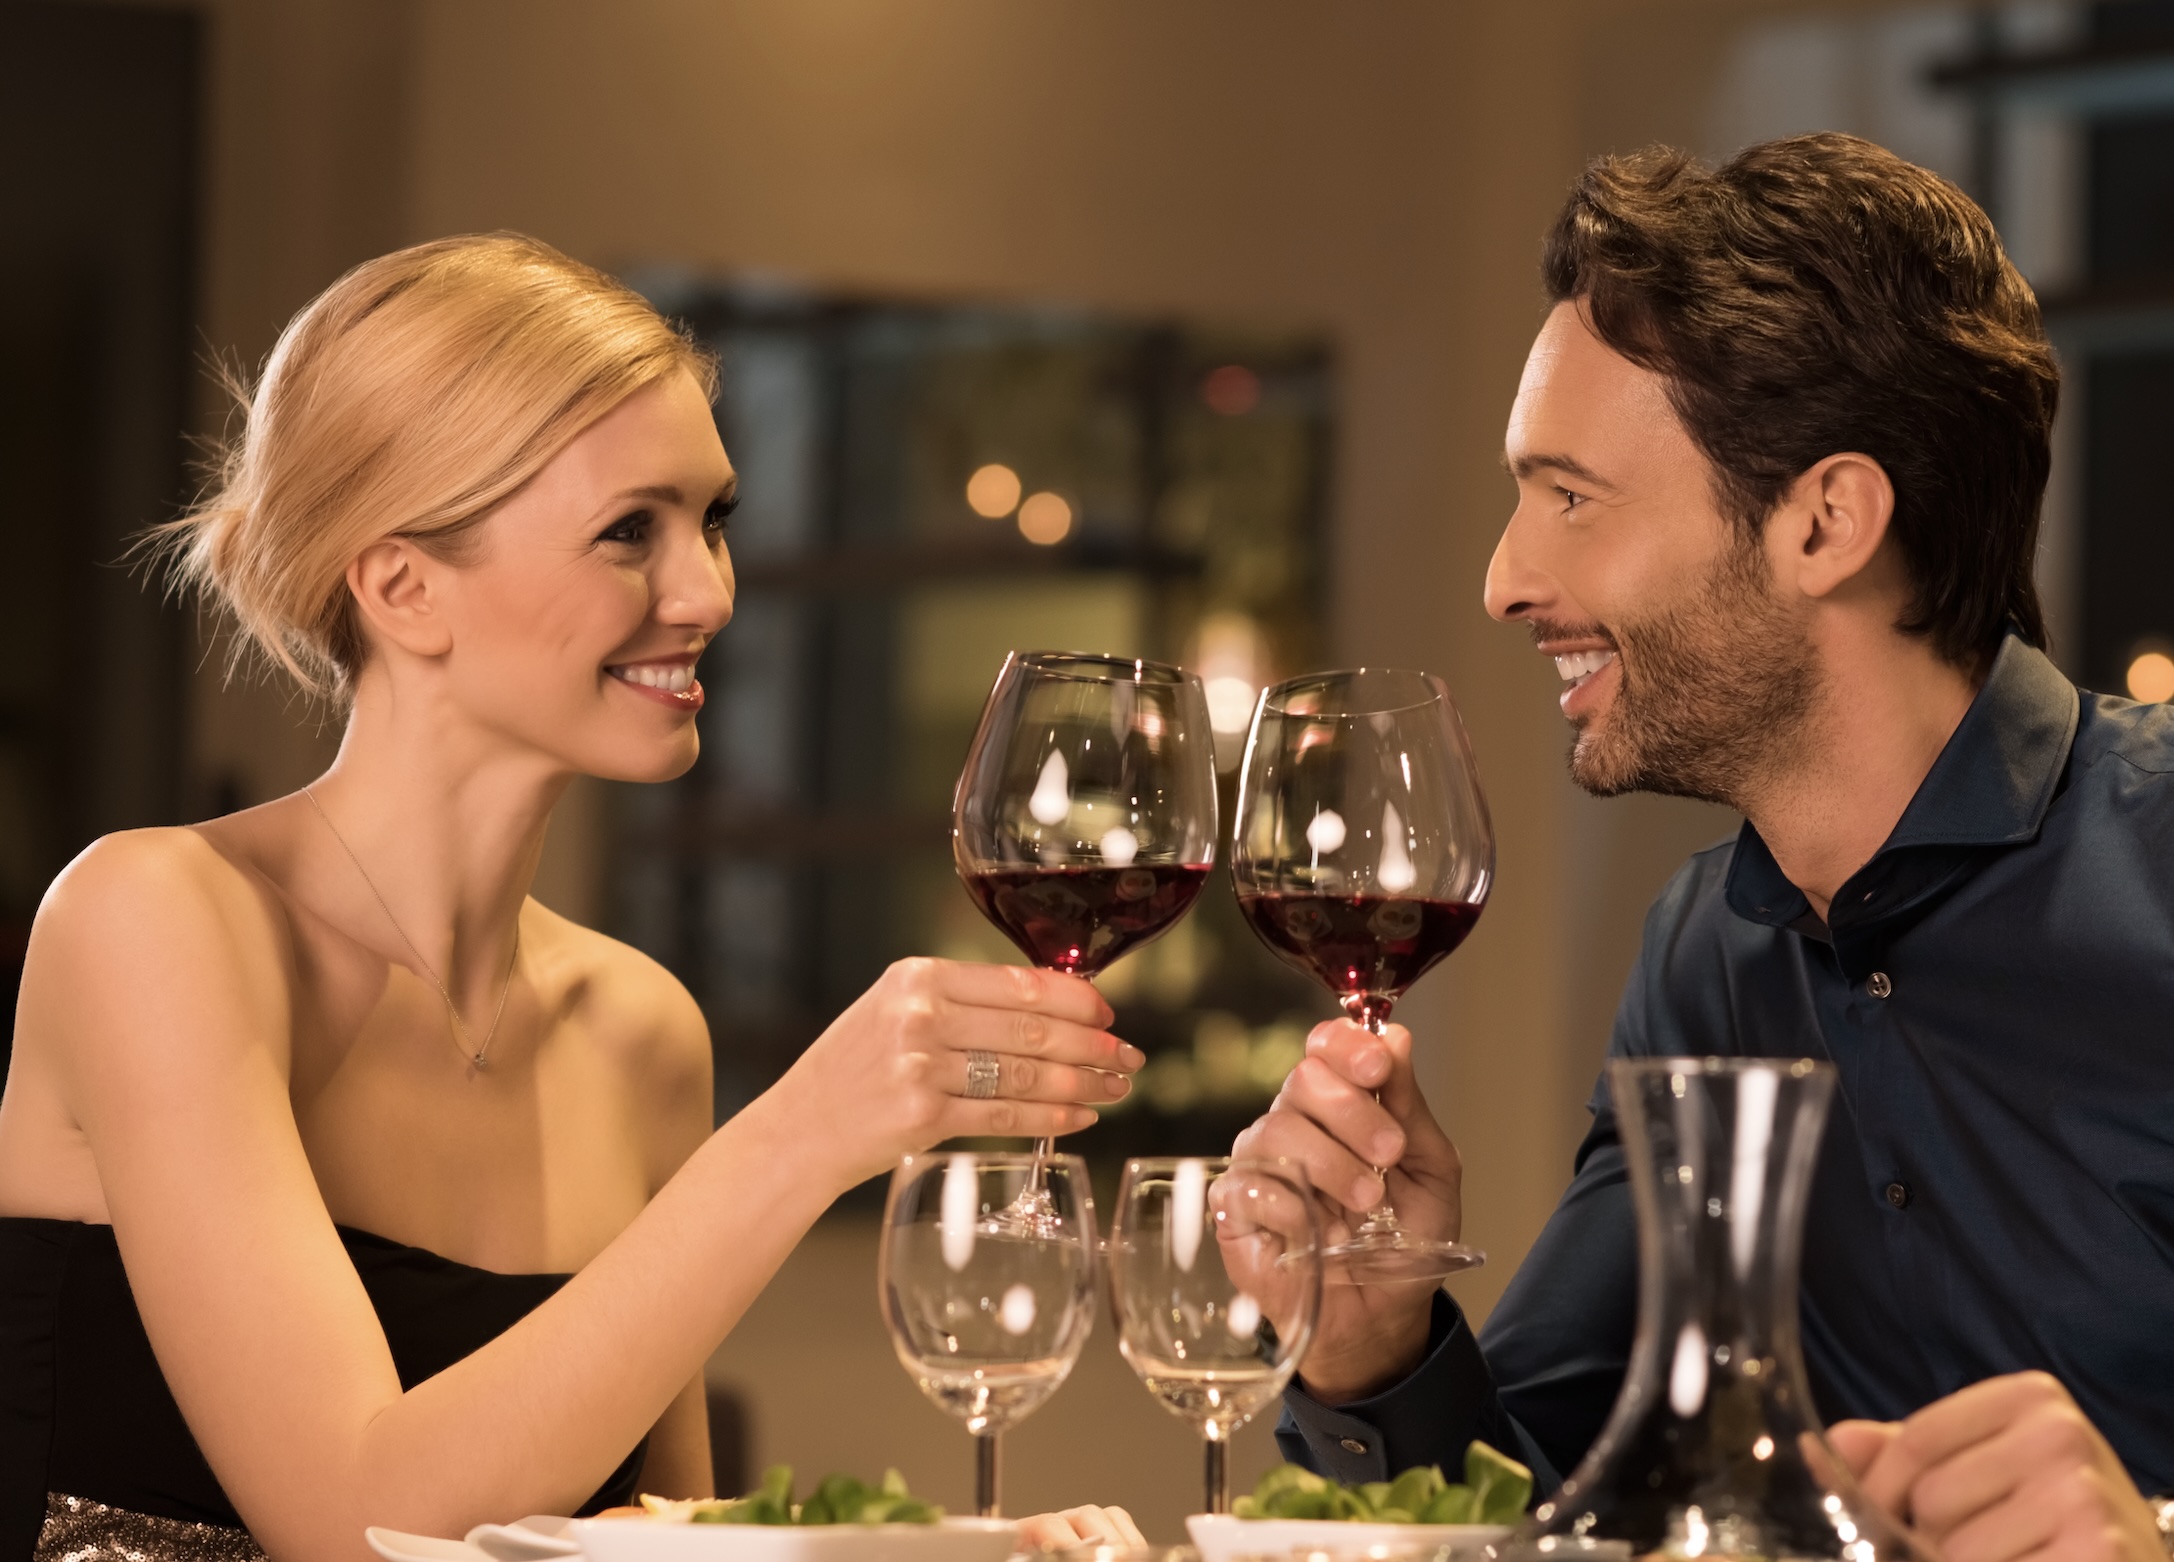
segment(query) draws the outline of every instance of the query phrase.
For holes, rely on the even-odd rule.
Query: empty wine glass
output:
[[[1447,686],[1423,672],[1363,668],[1302,676],[1265,690],[1256,708],[1240,771],[1231,870],[1241,910],[1254,931],[1277,955],[1327,986],[1352,1018],[1381,1033],[1396,1001],[1423,973],[1460,946],[1483,910],[1493,876],[1493,835],[1471,752]],[[1383,1200],[1349,1239],[1328,1247],[1326,1275],[1331,1282],[1373,1283],[1434,1278],[1485,1262],[1474,1248],[1405,1231],[1389,1201],[1385,1176]]]
[[[1076,1155],[961,1153],[906,1156],[892,1175],[881,1238],[878,1292],[898,1359],[931,1401],[964,1424],[976,1440],[976,1507],[983,1517],[1000,1513],[999,1437],[1050,1398],[1074,1366],[1093,1323],[1096,1239],[1094,1211],[1085,1165]],[[1033,1230],[1014,1229],[991,1217],[1014,1206],[1028,1186],[1039,1186],[1044,1217]]]
[[[979,909],[1036,965],[1089,978],[1168,929],[1193,905],[1212,868],[1218,825],[1212,732],[1201,682],[1181,669],[1156,662],[1059,652],[1013,652],[1006,658],[986,703],[955,794],[954,853],[958,874]],[[1030,1180],[1020,1207],[997,1218],[1026,1223],[1040,1218],[1039,1188]]]
[[[1228,1441],[1234,1431],[1281,1396],[1312,1339],[1320,1304],[1319,1222],[1303,1170],[1283,1159],[1185,1158],[1128,1161],[1121,1180],[1107,1254],[1121,1352],[1160,1404],[1193,1426],[1203,1439],[1206,1512],[1229,1512]]]

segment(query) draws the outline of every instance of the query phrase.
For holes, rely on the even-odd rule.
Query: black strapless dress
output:
[[[53,1494],[159,1519],[239,1531],[242,1524],[194,1440],[166,1384],[135,1306],[111,1228],[58,1220],[0,1216],[0,1562],[31,1558]],[[338,1231],[380,1319],[404,1389],[425,1380],[494,1339],[555,1293],[570,1276],[554,1274],[505,1274],[469,1266],[344,1226]],[[646,1439],[581,1511],[585,1513],[633,1500]]]

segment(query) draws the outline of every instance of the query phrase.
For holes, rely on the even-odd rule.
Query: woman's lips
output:
[[[637,663],[605,668],[607,673],[630,692],[646,697],[675,710],[690,712],[701,710],[705,700],[704,689],[695,677],[692,663]]]

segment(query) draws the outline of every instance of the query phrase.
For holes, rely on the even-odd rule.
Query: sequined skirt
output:
[[[268,1562],[265,1555],[245,1529],[150,1516],[62,1494],[49,1494],[46,1515],[31,1562]]]

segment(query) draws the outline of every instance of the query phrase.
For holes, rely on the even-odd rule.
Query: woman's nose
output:
[[[722,543],[712,549],[705,541],[673,549],[659,584],[658,613],[663,620],[714,635],[733,615],[735,583],[729,556]]]

